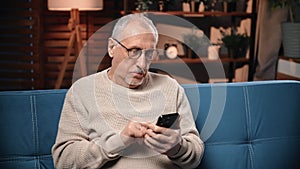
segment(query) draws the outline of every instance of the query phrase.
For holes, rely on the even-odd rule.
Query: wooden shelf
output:
[[[223,63],[227,62],[236,63],[241,62],[245,63],[249,62],[249,59],[245,58],[235,58],[237,59],[229,58],[220,58],[220,60],[218,59],[215,60],[206,58],[179,58],[177,59],[167,59],[154,61],[151,63],[167,63],[165,64],[174,63],[205,63],[221,62]]]
[[[163,15],[172,15],[188,17],[195,17],[212,16],[229,16],[246,17],[251,17],[251,15],[250,13],[242,12],[231,12],[213,11],[196,12],[192,12],[174,11],[168,11],[164,12],[156,11],[148,11],[144,13],[149,13]],[[139,11],[130,11],[130,13],[142,13]],[[123,11],[121,11],[121,14],[123,15],[126,13]]]
[[[226,67],[228,68],[228,72],[227,79],[228,77],[228,82],[232,82],[234,77],[236,66],[239,63],[244,63],[249,64],[250,60],[247,58],[237,58],[235,59],[227,57],[222,58],[213,60],[205,57],[201,58],[187,58],[169,59],[165,59],[154,61],[153,60],[152,65],[156,65],[153,67],[160,65],[165,65],[178,66],[186,64],[192,66],[190,65],[205,64],[222,64],[227,62],[228,64]]]
[[[277,71],[276,79],[279,80],[295,80],[300,81],[300,78],[299,78],[282,73],[278,72]]]

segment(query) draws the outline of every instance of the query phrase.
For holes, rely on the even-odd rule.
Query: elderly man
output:
[[[148,72],[149,65],[159,55],[156,46],[158,39],[158,34],[153,22],[141,14],[133,14],[122,17],[116,24],[111,37],[108,41],[108,52],[112,60],[112,67],[103,71],[80,79],[74,83],[67,93],[60,120],[56,141],[52,149],[55,168],[105,168],[126,169],[130,168],[157,169],[195,168],[199,165],[204,151],[204,146],[197,131],[188,101],[182,87],[173,79],[168,76]],[[169,114],[177,111],[181,115],[172,128],[161,127],[156,125],[157,118],[163,114]]]

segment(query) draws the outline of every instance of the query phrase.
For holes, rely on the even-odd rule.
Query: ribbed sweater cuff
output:
[[[184,138],[182,141],[182,144],[178,152],[176,152],[178,153],[172,156],[169,156],[170,159],[174,159],[179,158],[184,154],[185,154],[188,148],[188,144],[186,140]]]

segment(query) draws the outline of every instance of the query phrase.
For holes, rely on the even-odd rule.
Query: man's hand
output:
[[[141,123],[136,121],[130,121],[121,132],[121,137],[125,145],[127,145],[127,146],[137,141],[138,138],[144,138],[145,134],[146,134],[147,126],[146,127],[145,123]]]
[[[171,156],[175,155],[179,150],[182,142],[181,131],[179,127],[176,129],[170,129],[162,127],[149,123],[147,123],[147,128],[144,140],[145,146],[146,144],[149,148],[154,150],[162,154],[167,154],[165,155]]]

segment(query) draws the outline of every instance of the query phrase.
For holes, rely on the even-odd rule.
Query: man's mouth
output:
[[[144,77],[146,75],[144,73],[140,72],[133,72],[133,77],[136,78],[140,79]]]
[[[145,71],[141,69],[136,69],[138,70],[135,70],[131,72],[133,75],[133,77],[140,78],[144,77],[146,75],[146,71]]]

